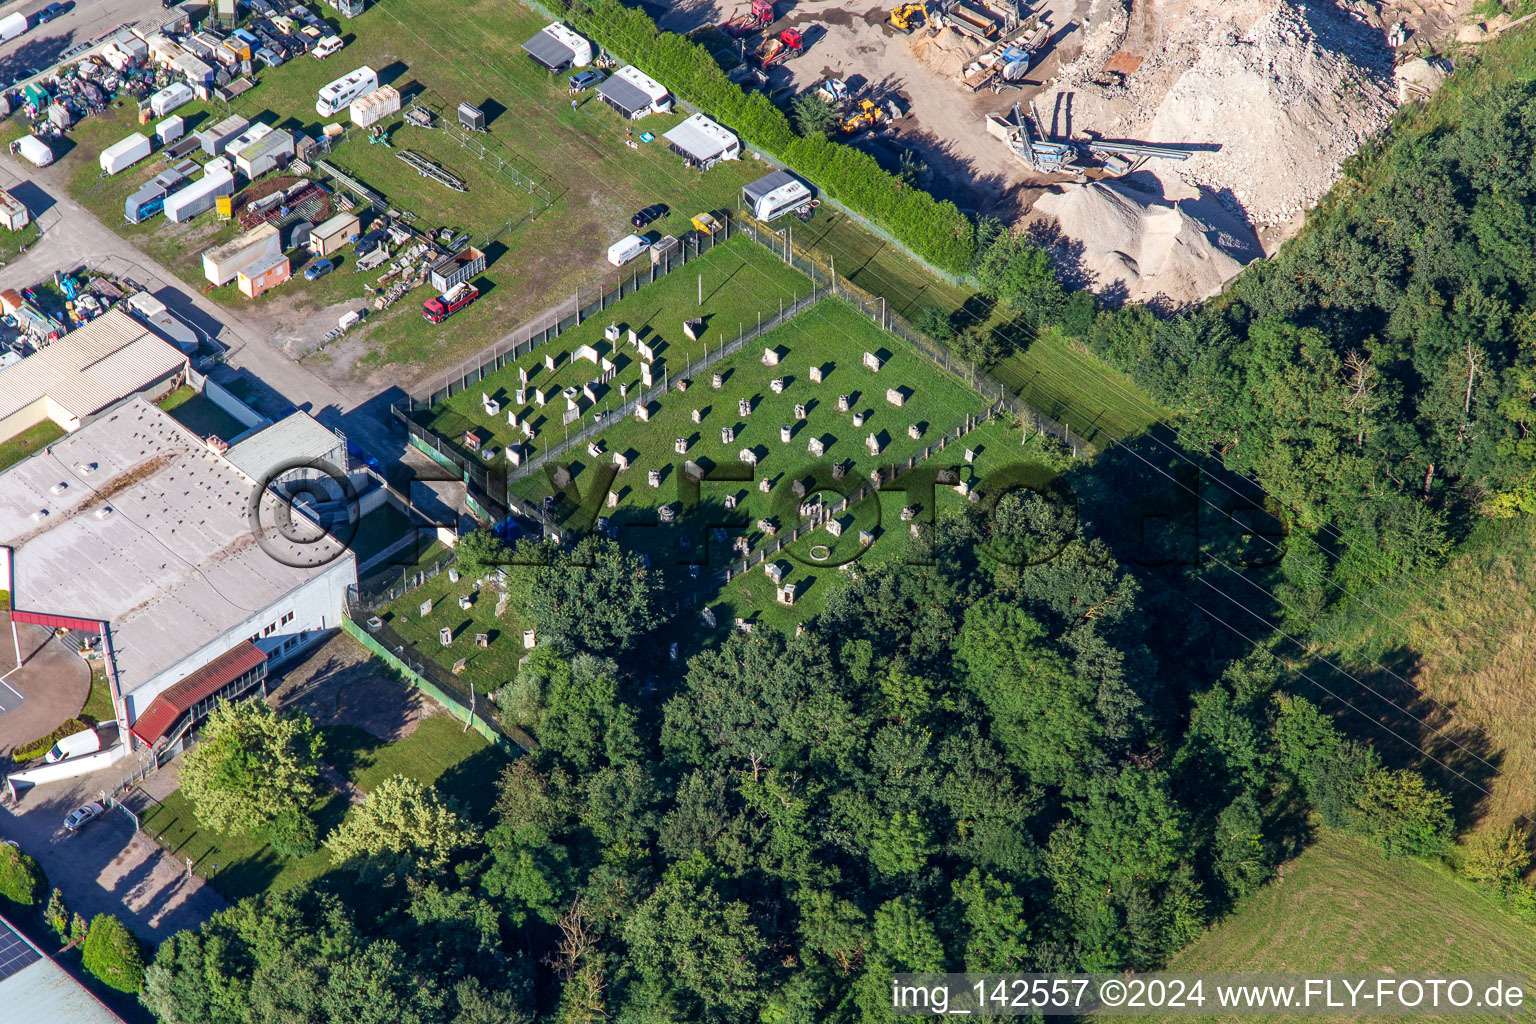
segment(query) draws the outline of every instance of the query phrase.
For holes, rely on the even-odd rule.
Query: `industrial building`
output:
[[[161,759],[175,752],[200,703],[259,681],[259,673],[294,656],[338,626],[348,586],[356,583],[355,556],[332,537],[299,516],[280,517],[281,499],[169,415],[141,397],[133,397],[39,454],[0,473],[0,584],[9,587],[13,621],[82,632],[99,643],[120,734],[136,749],[148,744]],[[284,433],[286,454],[302,455]],[[339,439],[332,435],[317,442],[333,448]],[[261,460],[242,457],[243,463],[257,470]]]
[[[277,226],[270,224],[261,224],[224,244],[204,252],[202,256],[205,278],[215,286],[221,286],[235,279],[240,271],[264,259],[281,253],[281,232]]]
[[[672,151],[681,156],[693,166],[707,169],[722,160],[739,160],[740,144],[738,137],[701,113],[696,113],[685,120],[663,135]]]
[[[672,109],[672,102],[667,89],[632,65],[625,65],[597,87],[598,98],[624,117],[630,119],[638,119],[652,113],[666,113]]]
[[[71,1024],[124,1024],[122,1018],[97,999],[90,991],[42,950],[31,943],[5,917],[0,917],[0,1002],[15,1019],[44,1022],[67,1022]]]
[[[593,62],[593,47],[588,41],[560,22],[551,24],[523,44],[523,48],[533,60],[552,72],[558,72],[570,68],[586,67]]]
[[[169,391],[186,375],[187,356],[121,309],[114,309],[0,372],[0,441],[50,419],[65,431],[77,431],[94,415],[127,396],[142,392],[158,395]]]

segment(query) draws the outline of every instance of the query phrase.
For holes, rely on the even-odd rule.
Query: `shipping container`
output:
[[[115,175],[150,155],[152,149],[151,140],[142,133],[134,133],[103,150],[99,157],[100,168],[106,174]]]

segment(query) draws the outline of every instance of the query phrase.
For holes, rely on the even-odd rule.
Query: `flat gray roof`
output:
[[[545,30],[541,30],[538,34],[523,44],[523,49],[538,62],[547,68],[554,69],[561,69],[575,57],[575,51]]]
[[[228,450],[224,458],[254,481],[262,481],[278,466],[295,459],[324,459],[340,446],[345,446],[345,440],[320,424],[308,412],[296,411],[283,419],[247,436]],[[345,472],[346,466],[336,465],[337,472]]]
[[[269,491],[261,492],[263,536],[259,542],[248,515],[258,484],[157,407],[136,396],[40,453],[0,474],[0,545],[12,548],[13,606],[21,610],[109,622],[118,674],[125,695],[331,567],[332,562],[352,562],[353,555],[311,527],[313,543],[294,543],[276,531],[278,498]]]
[[[626,111],[635,111],[647,108],[653,103],[653,98],[642,89],[623,78],[613,75],[598,86],[598,94]]]

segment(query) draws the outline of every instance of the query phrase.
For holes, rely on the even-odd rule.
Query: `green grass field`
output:
[[[811,290],[808,280],[747,239],[733,239],[546,344],[434,408],[426,424],[454,442],[467,430],[481,428],[498,450],[522,434],[510,430],[503,412],[493,424],[486,416],[481,402],[482,392],[499,400],[505,410],[532,422],[536,435],[526,450],[531,455],[563,439],[565,402],[558,392],[567,386],[579,387],[599,374],[599,366],[583,360],[573,364],[569,354],[585,343],[613,359],[619,373],[599,397],[597,405],[620,404],[620,384],[636,388],[641,382],[641,358],[621,340],[617,347],[604,341],[604,330],[611,322],[636,332],[664,365],[685,366],[689,358],[703,358],[705,345],[717,346],[763,315],[771,315]],[[518,370],[527,370],[530,403],[535,389],[544,390],[548,405],[519,407],[512,401],[521,385]],[[697,343],[689,341],[681,330],[684,320],[703,316],[707,327]],[[452,331],[462,313],[439,328]],[[547,355],[557,358],[552,372],[543,363]],[[582,401],[584,418],[590,403]]]
[[[1438,974],[1457,972],[1527,973],[1536,959],[1536,927],[1513,916],[1444,870],[1413,860],[1386,861],[1376,849],[1347,836],[1324,831],[1310,848],[1282,867],[1281,876],[1242,903],[1236,911],[1174,957],[1165,969],[1176,972],[1276,972]],[[1492,1015],[1457,1020],[1498,1020]],[[1196,1018],[1177,1015],[1168,1021],[1189,1021]]]
[[[28,457],[65,435],[65,431],[51,421],[44,421],[5,441],[0,441],[0,470],[6,469]]]
[[[463,732],[460,724],[443,715],[424,719],[410,736],[390,745],[359,729],[345,726],[326,728],[325,760],[367,793],[386,777],[399,773],[436,786],[443,795],[453,798],[474,817],[482,818],[493,801],[494,784],[505,758],[474,731]],[[324,847],[303,858],[284,858],[273,852],[262,837],[228,836],[200,826],[190,804],[178,790],[140,816],[143,829],[177,859],[191,859],[195,870],[231,902],[266,891],[281,891],[325,873],[334,865]],[[311,808],[321,837],[338,825],[349,808],[345,797],[330,791]]]
[[[1152,423],[1170,418],[1173,414],[1161,408],[1131,380],[1077,343],[1049,330],[1039,335],[1022,351],[1010,354],[988,371],[1037,410],[1065,424],[1097,447],[1116,440],[1125,440],[1145,430]]]
[[[526,569],[509,568],[511,598],[503,615],[495,615],[498,596],[494,591],[477,592],[468,578],[455,583],[445,571],[417,589],[410,592],[377,613],[388,625],[427,656],[448,667],[461,658],[467,661],[461,679],[484,695],[492,692],[514,679],[519,661],[525,653],[521,633],[532,625],[525,615],[526,600],[517,596],[527,588]],[[452,631],[451,645],[443,649],[438,632],[446,627]],[[490,646],[482,649],[476,645],[476,633],[487,633]],[[469,596],[472,602],[467,612],[458,606],[459,596]],[[432,601],[431,613],[424,617],[419,614],[422,604]]]

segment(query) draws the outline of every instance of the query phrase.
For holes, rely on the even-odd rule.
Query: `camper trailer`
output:
[[[742,192],[743,200],[754,216],[761,221],[770,221],[807,203],[814,197],[808,186],[787,171],[777,171],[743,187]]]
[[[364,66],[332,82],[320,89],[315,109],[321,117],[331,117],[350,106],[353,101],[376,90],[379,85],[377,74],[372,68]]]

